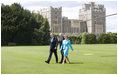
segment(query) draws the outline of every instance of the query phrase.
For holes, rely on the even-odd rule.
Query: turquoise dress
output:
[[[64,55],[64,56],[68,56],[68,55],[69,45],[71,49],[73,52],[73,48],[72,48],[70,40],[63,40],[60,50],[61,51],[63,47]]]

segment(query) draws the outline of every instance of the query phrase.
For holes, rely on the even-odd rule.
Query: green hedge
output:
[[[97,43],[96,35],[94,34],[87,34],[86,39],[86,43],[89,44],[93,44]]]
[[[72,44],[116,44],[117,42],[117,33],[113,33],[109,32],[106,34],[102,34],[97,38],[99,39],[96,39],[96,35],[94,34],[88,34],[85,32],[81,35],[68,35],[68,39],[70,40]],[[58,37],[58,34],[55,34],[56,37]]]
[[[71,42],[73,44],[80,44],[81,42],[81,37],[82,39],[81,35],[75,35],[77,36],[74,35],[72,36],[68,36],[68,38]]]
[[[116,44],[117,42],[117,33],[113,33],[109,32],[106,34],[101,34],[98,39],[98,43],[106,44],[111,43],[112,44]]]

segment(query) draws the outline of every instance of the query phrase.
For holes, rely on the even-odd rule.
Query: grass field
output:
[[[117,72],[117,45],[115,44],[94,44],[90,45],[72,45],[74,49],[74,51],[69,50],[69,56],[71,64],[56,64],[54,54],[52,57],[50,64],[46,64],[44,61],[48,58],[49,54],[49,46],[5,46],[1,47],[1,70],[2,74],[116,74]],[[60,53],[58,48],[58,52],[59,62],[60,60]]]

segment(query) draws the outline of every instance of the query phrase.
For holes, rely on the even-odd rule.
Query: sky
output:
[[[29,10],[31,11],[35,10],[35,12],[39,11],[41,9],[49,7],[49,6],[58,7],[62,6],[62,16],[65,16],[69,18],[70,19],[79,19],[78,14],[79,16],[79,9],[82,8],[82,4],[89,3],[90,1],[84,1],[86,0],[80,1],[76,1],[78,0],[72,1],[61,1],[63,0],[59,1],[47,1],[31,0],[3,0],[0,2],[6,5],[10,5],[14,3],[14,2],[16,3],[20,3],[24,8]],[[93,2],[97,3],[95,4],[100,4],[104,5],[104,6],[106,9],[106,15],[117,13],[117,1],[104,1],[98,0],[100,1],[91,1]],[[117,17],[116,15],[114,16],[106,17],[106,32],[117,32]]]

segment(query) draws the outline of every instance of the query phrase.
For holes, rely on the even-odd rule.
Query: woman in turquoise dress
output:
[[[64,35],[65,40],[63,40],[60,50],[61,51],[63,47],[64,55],[63,63],[64,65],[66,58],[69,64],[70,62],[68,56],[69,45],[71,49],[73,52],[73,48],[72,48],[70,40],[69,41],[67,35]]]

